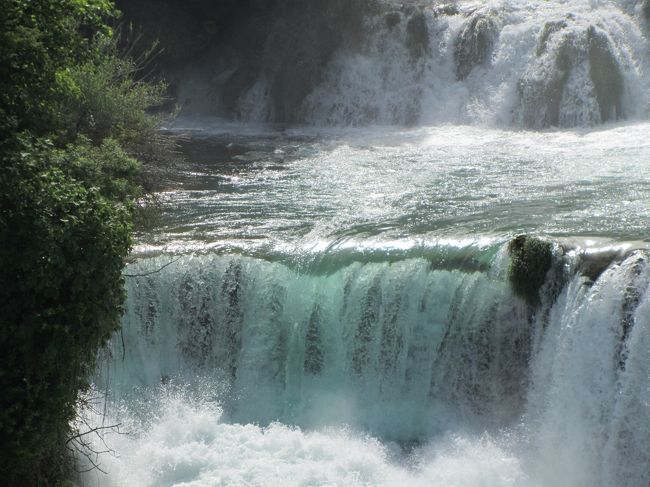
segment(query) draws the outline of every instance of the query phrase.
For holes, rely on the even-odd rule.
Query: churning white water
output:
[[[425,2],[419,8],[389,6],[367,14],[368,34],[357,47],[341,47],[299,107],[305,127],[261,124],[275,118],[267,79],[259,78],[238,101],[240,121],[180,117],[169,129],[191,134],[187,162],[170,177],[168,189],[157,194],[164,214],[155,230],[138,238],[133,261],[124,272],[128,295],[122,332],[113,338],[100,360],[93,395],[101,396],[93,411],[82,412],[90,427],[120,425],[92,436],[100,467],[83,476],[87,486],[391,486],[648,487],[650,478],[650,150],[648,47],[642,2],[576,1],[521,2],[512,0],[445,7]],[[508,279],[509,243],[517,234],[537,235],[552,243],[553,259],[535,303],[517,297]]]
[[[540,128],[551,126],[570,127],[596,124],[620,118],[645,120],[650,112],[650,84],[646,22],[643,17],[641,1],[580,0],[550,1],[498,0],[483,2],[458,2],[454,8],[437,2],[417,2],[421,8],[409,8],[408,2],[393,9],[387,8],[366,18],[367,37],[353,45],[341,48],[327,65],[323,79],[318,81],[300,106],[297,118],[310,124],[329,125],[389,124],[428,125],[445,123]],[[276,121],[274,94],[268,79],[262,75],[239,100],[239,117],[248,121]]]
[[[109,384],[111,406],[103,423],[120,422],[123,435],[108,435],[107,440],[118,456],[105,455],[101,462],[110,475],[95,473],[91,480],[103,485],[484,485],[646,485],[650,462],[650,389],[649,385],[650,267],[646,251],[633,251],[593,281],[574,269],[585,255],[568,252],[545,287],[541,309],[532,315],[524,303],[513,297],[498,272],[499,252],[486,272],[462,262],[458,269],[434,270],[432,261],[412,258],[393,263],[353,264],[327,274],[304,274],[280,264],[239,257],[188,256],[156,274],[131,281],[124,335],[113,342],[112,358],[103,365],[98,383]],[[143,274],[164,264],[164,258],[143,259],[136,269]]]

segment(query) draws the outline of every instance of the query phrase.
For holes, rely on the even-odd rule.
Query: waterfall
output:
[[[610,121],[646,118],[650,112],[647,25],[643,2],[622,1],[493,1],[480,3],[461,1],[457,3],[423,2],[402,5],[378,1],[372,9],[359,0],[343,6],[338,1],[323,11],[310,4],[296,6],[265,19],[268,31],[262,39],[253,19],[249,41],[260,44],[255,56],[246,50],[240,51],[219,45],[201,62],[216,71],[207,79],[204,97],[218,102],[200,104],[203,111],[248,121],[295,122],[322,125],[425,125],[448,123],[533,128],[591,126]],[[191,86],[197,72],[192,70],[185,83]]]
[[[513,296],[505,282],[478,270],[435,269],[430,261],[419,257],[396,262],[354,263],[317,274],[292,269],[285,264],[237,256],[200,255],[184,258],[153,276],[130,279],[123,335],[114,341],[109,367],[115,387],[152,386],[169,377],[189,378],[198,373],[208,375],[218,371],[232,381],[232,398],[225,408],[235,421],[267,423],[276,420],[313,427],[331,420],[353,423],[395,440],[413,440],[426,437],[436,419],[430,409],[453,406],[461,417],[499,417],[499,423],[512,418],[523,399],[530,346],[529,318],[526,306]],[[138,269],[162,265],[161,257],[138,263]]]
[[[313,268],[241,256],[208,254],[187,256],[156,273],[128,279],[128,302],[122,336],[115,337],[97,378],[117,402],[133,393],[173,382],[190,384],[208,376],[222,385],[213,389],[227,422],[271,425],[277,421],[310,429],[346,424],[401,445],[416,445],[461,425],[465,431],[518,431],[517,449],[533,457],[530,475],[543,485],[592,486],[620,485],[645,487],[650,474],[650,346],[650,266],[646,251],[634,251],[622,257],[607,256],[607,262],[556,246],[555,262],[541,290],[541,303],[535,309],[513,294],[507,280],[507,246],[476,252],[474,261],[442,267],[435,259],[417,257],[391,262],[349,263]],[[129,273],[145,274],[166,264],[165,257],[152,257],[129,267]],[[489,267],[475,265],[488,254],[492,256]],[[600,269],[586,264],[601,261]]]
[[[648,336],[650,332],[650,270],[647,253],[634,253],[622,262],[611,266],[592,284],[583,275],[575,275],[566,286],[551,310],[547,327],[539,339],[531,366],[532,375],[527,408],[524,421],[534,432],[539,462],[556,465],[554,471],[546,473],[548,485],[645,485],[650,477],[650,388]],[[576,458],[573,453],[577,451],[582,453]]]

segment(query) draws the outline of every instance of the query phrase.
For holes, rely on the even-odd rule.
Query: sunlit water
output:
[[[180,250],[212,247],[273,252],[305,252],[359,245],[411,247],[442,239],[463,240],[503,240],[519,232],[561,237],[599,237],[622,241],[647,239],[650,222],[650,171],[646,170],[650,159],[650,123],[625,124],[588,130],[534,132],[451,126],[427,128],[325,129],[256,127],[241,135],[242,127],[208,121],[180,122],[175,127],[188,129],[201,140],[194,149],[202,160],[180,177],[181,188],[160,194],[165,213],[165,226],[152,242],[151,248]]]

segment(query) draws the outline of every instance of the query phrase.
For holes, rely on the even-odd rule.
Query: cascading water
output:
[[[109,402],[128,404],[127,422],[141,436],[121,441],[121,454],[137,457],[136,464],[108,459],[118,484],[179,485],[187,475],[197,485],[239,485],[310,484],[393,485],[399,481],[436,485],[616,485],[645,486],[650,478],[650,346],[650,265],[646,251],[629,252],[592,280],[580,253],[559,254],[542,290],[542,305],[535,311],[514,295],[504,279],[505,248],[480,250],[468,264],[437,271],[435,259],[413,258],[390,263],[357,263],[326,271],[293,269],[285,264],[246,257],[205,255],[184,257],[153,275],[146,275],[169,261],[163,257],[144,259],[128,270],[143,277],[131,277],[123,335],[114,340],[97,382],[110,391]],[[262,466],[272,458],[277,472],[244,473],[231,463],[254,461],[259,456]],[[316,462],[309,469],[293,465],[284,455],[296,456],[296,462]],[[461,476],[454,462],[468,463],[471,472]],[[384,446],[354,432],[367,432],[386,442]],[[392,462],[409,452],[411,467]],[[285,428],[281,423],[301,426],[306,432]],[[350,460],[348,447],[363,457]],[[273,448],[290,449],[277,457]],[[489,257],[492,266],[478,265]],[[173,426],[175,415],[184,424]],[[154,462],[153,470],[141,462]]]
[[[325,39],[313,40],[314,27],[296,12],[296,17],[278,21],[261,50],[283,68],[263,69],[240,59],[224,64],[224,51],[219,49],[204,62],[215,64],[218,75],[205,82],[208,87],[199,98],[221,99],[221,103],[202,103],[200,111],[235,116],[247,121],[301,122],[330,125],[465,123],[532,128],[590,126],[617,119],[646,118],[650,110],[650,81],[643,2],[625,1],[509,1],[445,4],[434,2],[398,5],[382,2],[367,11],[362,22],[343,22],[352,12],[343,8],[337,17],[323,20],[340,24],[340,30],[320,33]],[[284,40],[287,28],[292,32],[285,43],[276,43],[278,36]],[[334,48],[324,57],[322,50],[323,43]],[[326,15],[318,10],[310,15]],[[188,80],[197,76],[192,70]]]
[[[434,403],[440,409],[453,405],[459,414],[510,418],[522,398],[530,344],[526,307],[512,296],[507,286],[482,273],[432,269],[429,260],[413,259],[392,263],[352,264],[332,273],[316,274],[293,271],[284,265],[240,257],[203,256],[183,259],[175,264],[180,273],[171,270],[153,279],[137,279],[129,289],[130,303],[124,327],[125,355],[137,360],[114,361],[107,371],[121,387],[158,384],[162,378],[223,371],[232,381],[232,398],[226,409],[233,421],[268,423],[277,420],[304,425],[320,425],[328,421],[357,424],[396,440],[418,440],[441,420],[432,411]],[[160,258],[140,263],[147,269],[161,264]],[[112,356],[121,356],[121,341],[116,341]],[[464,369],[459,365],[476,361],[476,369]]]
[[[650,272],[647,253],[633,253],[627,259],[604,272],[593,285],[586,285],[584,277],[577,275],[567,285],[551,311],[549,323],[538,344],[539,349],[532,364],[533,380],[524,422],[533,425],[540,463],[554,465],[555,470],[542,474],[547,485],[645,485],[650,477],[650,458],[648,451],[650,416],[648,369],[649,349],[647,339],[650,321],[648,312]]]
[[[236,122],[204,117],[181,117],[168,128],[192,135],[183,143],[188,162],[175,170],[157,198],[163,214],[153,233],[138,236],[133,262],[124,271],[127,293],[123,328],[102,353],[92,393],[101,398],[95,410],[80,411],[89,427],[121,426],[93,437],[95,450],[112,450],[98,458],[101,468],[84,475],[85,486],[400,486],[648,487],[650,480],[650,174],[648,42],[648,1],[585,1],[392,4],[384,2],[302,3],[281,9],[279,0],[265,10],[268,22],[242,26],[243,37],[259,29],[244,56],[237,45],[215,46],[209,77],[209,112],[238,118]],[[538,254],[515,255],[513,237],[524,234],[542,237],[540,247],[553,250],[550,268]],[[307,122],[309,126],[261,124],[255,122]],[[520,283],[541,283],[540,289],[521,291]]]

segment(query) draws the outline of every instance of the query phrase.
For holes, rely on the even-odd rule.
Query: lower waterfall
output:
[[[349,263],[325,257],[312,265],[234,255],[204,254],[143,258],[126,270],[128,299],[122,334],[115,337],[97,374],[97,391],[106,391],[106,415],[91,416],[91,422],[119,422],[125,435],[110,435],[105,441],[126,456],[105,458],[111,475],[90,474],[89,485],[260,485],[611,486],[647,486],[650,473],[650,266],[646,250],[630,251],[593,269],[585,252],[554,245],[554,263],[540,291],[540,305],[534,308],[512,293],[508,280],[508,257],[507,244],[478,249],[432,249],[429,255]]]

